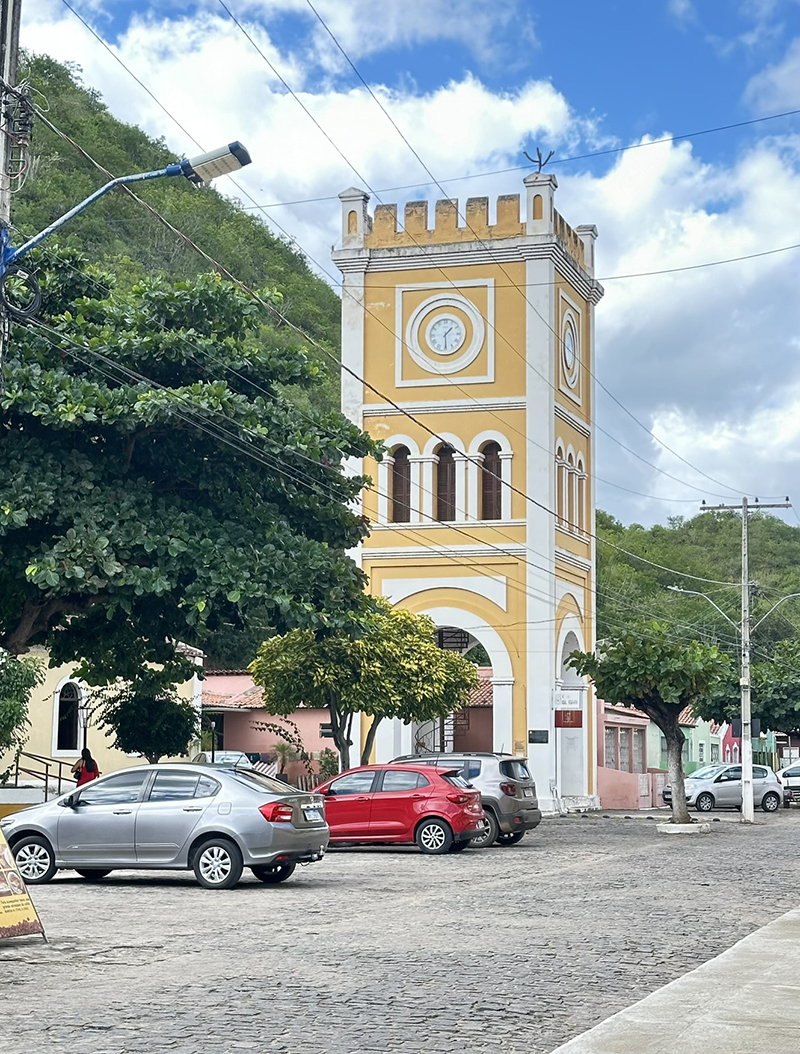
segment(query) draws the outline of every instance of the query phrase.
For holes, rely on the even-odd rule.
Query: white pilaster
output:
[[[381,524],[388,524],[390,520],[390,490],[391,468],[394,464],[394,458],[387,456],[378,465],[378,522]]]
[[[514,753],[513,718],[513,692],[514,678],[493,678],[493,747],[494,751]]]
[[[511,483],[511,464],[513,453],[501,451],[499,455],[501,466],[501,520],[506,521],[511,519],[512,496]]]
[[[453,454],[455,477],[455,521],[463,521],[467,519],[466,498],[467,466],[467,457],[460,453],[456,452]]]
[[[434,464],[438,462],[438,458],[434,455],[420,458],[422,466],[422,495],[422,502],[421,506],[422,510],[422,523],[428,523],[433,522],[434,518]]]
[[[408,460],[410,464],[410,523],[418,523],[422,521],[424,505],[423,496],[421,482],[421,474],[420,465],[428,460],[419,456],[410,456]]]

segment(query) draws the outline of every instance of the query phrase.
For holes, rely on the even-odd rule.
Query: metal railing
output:
[[[77,781],[71,776],[71,770],[74,763],[35,754],[25,751],[20,751],[16,758],[14,773],[14,787],[19,788],[20,775],[32,777],[37,780],[42,780],[44,788],[44,801],[48,800],[52,770],[57,796],[64,792],[67,785],[75,785]],[[37,764],[40,768],[32,768],[22,764],[20,759]],[[65,766],[70,775],[64,775],[63,770]]]

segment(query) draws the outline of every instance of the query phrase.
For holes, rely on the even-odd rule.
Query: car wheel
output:
[[[88,869],[77,868],[73,869],[84,878],[90,881],[94,881],[102,879],[111,873],[111,869],[96,869],[92,868]]]
[[[471,843],[469,839],[465,841],[455,842],[450,846],[450,852],[461,852],[470,847]]]
[[[56,872],[55,856],[51,845],[47,840],[39,836],[28,836],[23,838],[14,845],[13,852],[17,868],[26,884],[42,884],[50,881]]]
[[[255,877],[265,884],[277,884],[286,881],[294,872],[296,868],[296,863],[286,863],[273,865],[252,867],[251,870]]]
[[[476,848],[485,848],[491,846],[495,841],[500,833],[499,826],[495,816],[490,811],[486,811],[483,826],[483,830],[471,840],[472,846]]]
[[[442,821],[435,819],[431,819],[422,822],[417,829],[415,836],[415,841],[419,849],[425,854],[442,854],[448,852],[453,844],[453,836],[450,827]]]
[[[711,811],[714,807],[715,801],[713,796],[709,793],[702,793],[697,797],[695,805],[697,810],[703,812]]]
[[[770,792],[763,796],[761,804],[762,809],[766,812],[776,812],[780,805],[780,799],[778,793]]]
[[[501,832],[497,835],[496,842],[502,846],[510,846],[518,843],[524,836],[525,832],[516,831],[514,832]]]
[[[202,841],[194,853],[193,870],[198,881],[203,887],[213,889],[229,889],[236,885],[243,871],[243,861],[241,852],[234,843],[225,838],[212,838]]]

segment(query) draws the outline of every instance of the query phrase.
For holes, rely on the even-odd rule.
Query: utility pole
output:
[[[742,534],[741,625],[740,629],[741,649],[740,683],[741,699],[741,741],[742,799],[741,817],[742,823],[754,823],[752,729],[750,663],[751,658],[750,627],[749,541],[748,536],[749,510],[791,508],[788,495],[784,503],[760,503],[757,498],[753,504],[744,496],[740,505],[724,505],[708,506],[704,503],[701,511],[740,511],[742,516]]]
[[[18,108],[18,97],[16,93],[21,11],[21,0],[0,0],[0,71],[1,83],[0,124],[2,131],[0,139],[0,228],[7,228],[10,223],[12,181],[14,177],[14,154],[15,138],[13,129]]]

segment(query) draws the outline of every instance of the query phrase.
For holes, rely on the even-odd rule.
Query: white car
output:
[[[253,764],[246,754],[241,751],[234,751],[218,750],[213,752],[213,759],[211,751],[204,751],[194,756],[191,760],[191,764],[222,764],[228,766],[234,766],[244,768],[254,768]]]
[[[687,804],[692,805],[700,812],[710,811],[716,807],[740,808],[742,804],[742,770],[739,764],[716,764],[701,768],[685,777],[685,791]],[[775,812],[784,799],[784,787],[775,772],[765,766],[753,765],[753,790],[754,806],[759,806],[766,812]],[[669,805],[672,801],[671,785],[667,784],[662,793],[663,802]]]
[[[777,774],[783,784],[784,790],[784,807],[789,808],[792,801],[800,802],[800,761],[796,761],[790,765],[783,768]]]

